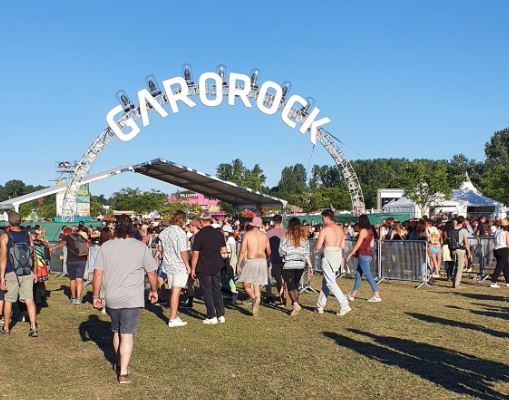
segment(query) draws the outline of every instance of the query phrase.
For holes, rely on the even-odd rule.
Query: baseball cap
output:
[[[259,217],[254,217],[252,221],[249,224],[249,226],[258,227],[256,228],[261,228],[263,226],[263,222],[261,218]]]
[[[204,212],[200,215],[199,219],[202,220],[210,220],[211,218],[211,216],[209,212]]]
[[[21,224],[21,221],[22,219],[20,214],[12,210],[9,210],[7,213],[8,217],[8,221],[10,225],[16,226]]]

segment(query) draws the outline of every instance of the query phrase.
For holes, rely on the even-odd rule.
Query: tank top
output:
[[[15,243],[30,243],[30,238],[29,240],[28,232],[24,231],[11,231],[9,233],[7,245],[7,256],[6,269],[6,273],[14,272],[14,268],[12,264],[11,263],[9,255],[8,257],[9,251],[12,247],[13,247]],[[12,236],[14,242],[10,240]]]
[[[374,235],[372,231],[373,230],[367,230],[368,234],[366,238],[362,241],[361,245],[358,250],[357,255],[360,256],[366,256],[371,257],[372,255],[371,243],[373,239]]]
[[[494,249],[497,250],[504,248],[507,248],[507,244],[506,239],[505,230],[501,229],[497,229],[496,233],[495,234],[495,242]]]

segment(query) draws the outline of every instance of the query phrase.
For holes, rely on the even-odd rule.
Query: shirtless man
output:
[[[342,263],[342,251],[345,246],[345,236],[343,230],[334,222],[334,214],[332,210],[328,209],[322,212],[322,218],[324,226],[320,233],[316,244],[315,251],[319,251],[323,248],[322,268],[323,272],[323,276],[322,289],[318,298],[316,310],[319,314],[323,314],[327,302],[327,298],[330,291],[335,296],[341,307],[337,315],[344,316],[352,310],[349,305],[348,301],[336,282],[336,275]]]
[[[238,281],[244,283],[244,288],[252,303],[252,312],[253,316],[258,313],[261,302],[261,287],[268,284],[268,276],[267,259],[271,254],[270,244],[267,235],[261,231],[263,224],[261,217],[255,217],[248,225],[253,228],[245,233],[242,242],[240,254],[238,270],[240,275]]]

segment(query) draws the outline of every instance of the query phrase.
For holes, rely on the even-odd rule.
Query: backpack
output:
[[[455,229],[450,233],[449,238],[449,248],[451,252],[453,251],[465,249],[464,244],[462,241],[460,244],[460,233],[461,229]]]
[[[80,257],[83,257],[88,256],[89,252],[88,244],[86,240],[80,235],[76,235],[72,235],[68,237],[71,239],[70,244],[72,244],[70,250],[75,254]]]
[[[28,233],[26,235],[26,240],[23,242],[16,242],[14,238],[10,232],[8,234],[9,241],[14,244],[12,244],[9,249],[8,252],[9,261],[13,268],[16,276],[24,276],[32,274],[33,260],[33,250],[30,245]]]

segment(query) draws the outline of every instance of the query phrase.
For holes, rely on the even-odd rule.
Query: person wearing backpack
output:
[[[79,306],[82,302],[83,279],[85,274],[86,265],[89,252],[88,238],[85,232],[79,230],[73,226],[71,235],[67,235],[62,238],[61,245],[65,245],[67,249],[67,271],[70,281],[70,287],[71,303]]]
[[[33,296],[33,285],[37,278],[34,272],[35,261],[33,244],[28,232],[20,228],[21,216],[17,212],[8,211],[8,220],[11,228],[0,237],[0,290],[5,290],[4,321],[4,325],[0,332],[4,335],[10,334],[10,319],[12,311],[12,304],[19,300],[25,303],[27,307],[30,324],[29,337],[35,337],[39,336],[36,320],[36,308]]]
[[[468,233],[464,226],[465,219],[463,216],[459,216],[454,219],[454,229],[451,231],[449,239],[449,248],[455,261],[455,271],[453,279],[453,288],[460,288],[462,277],[464,267],[466,267],[468,260],[472,259],[469,242]]]

